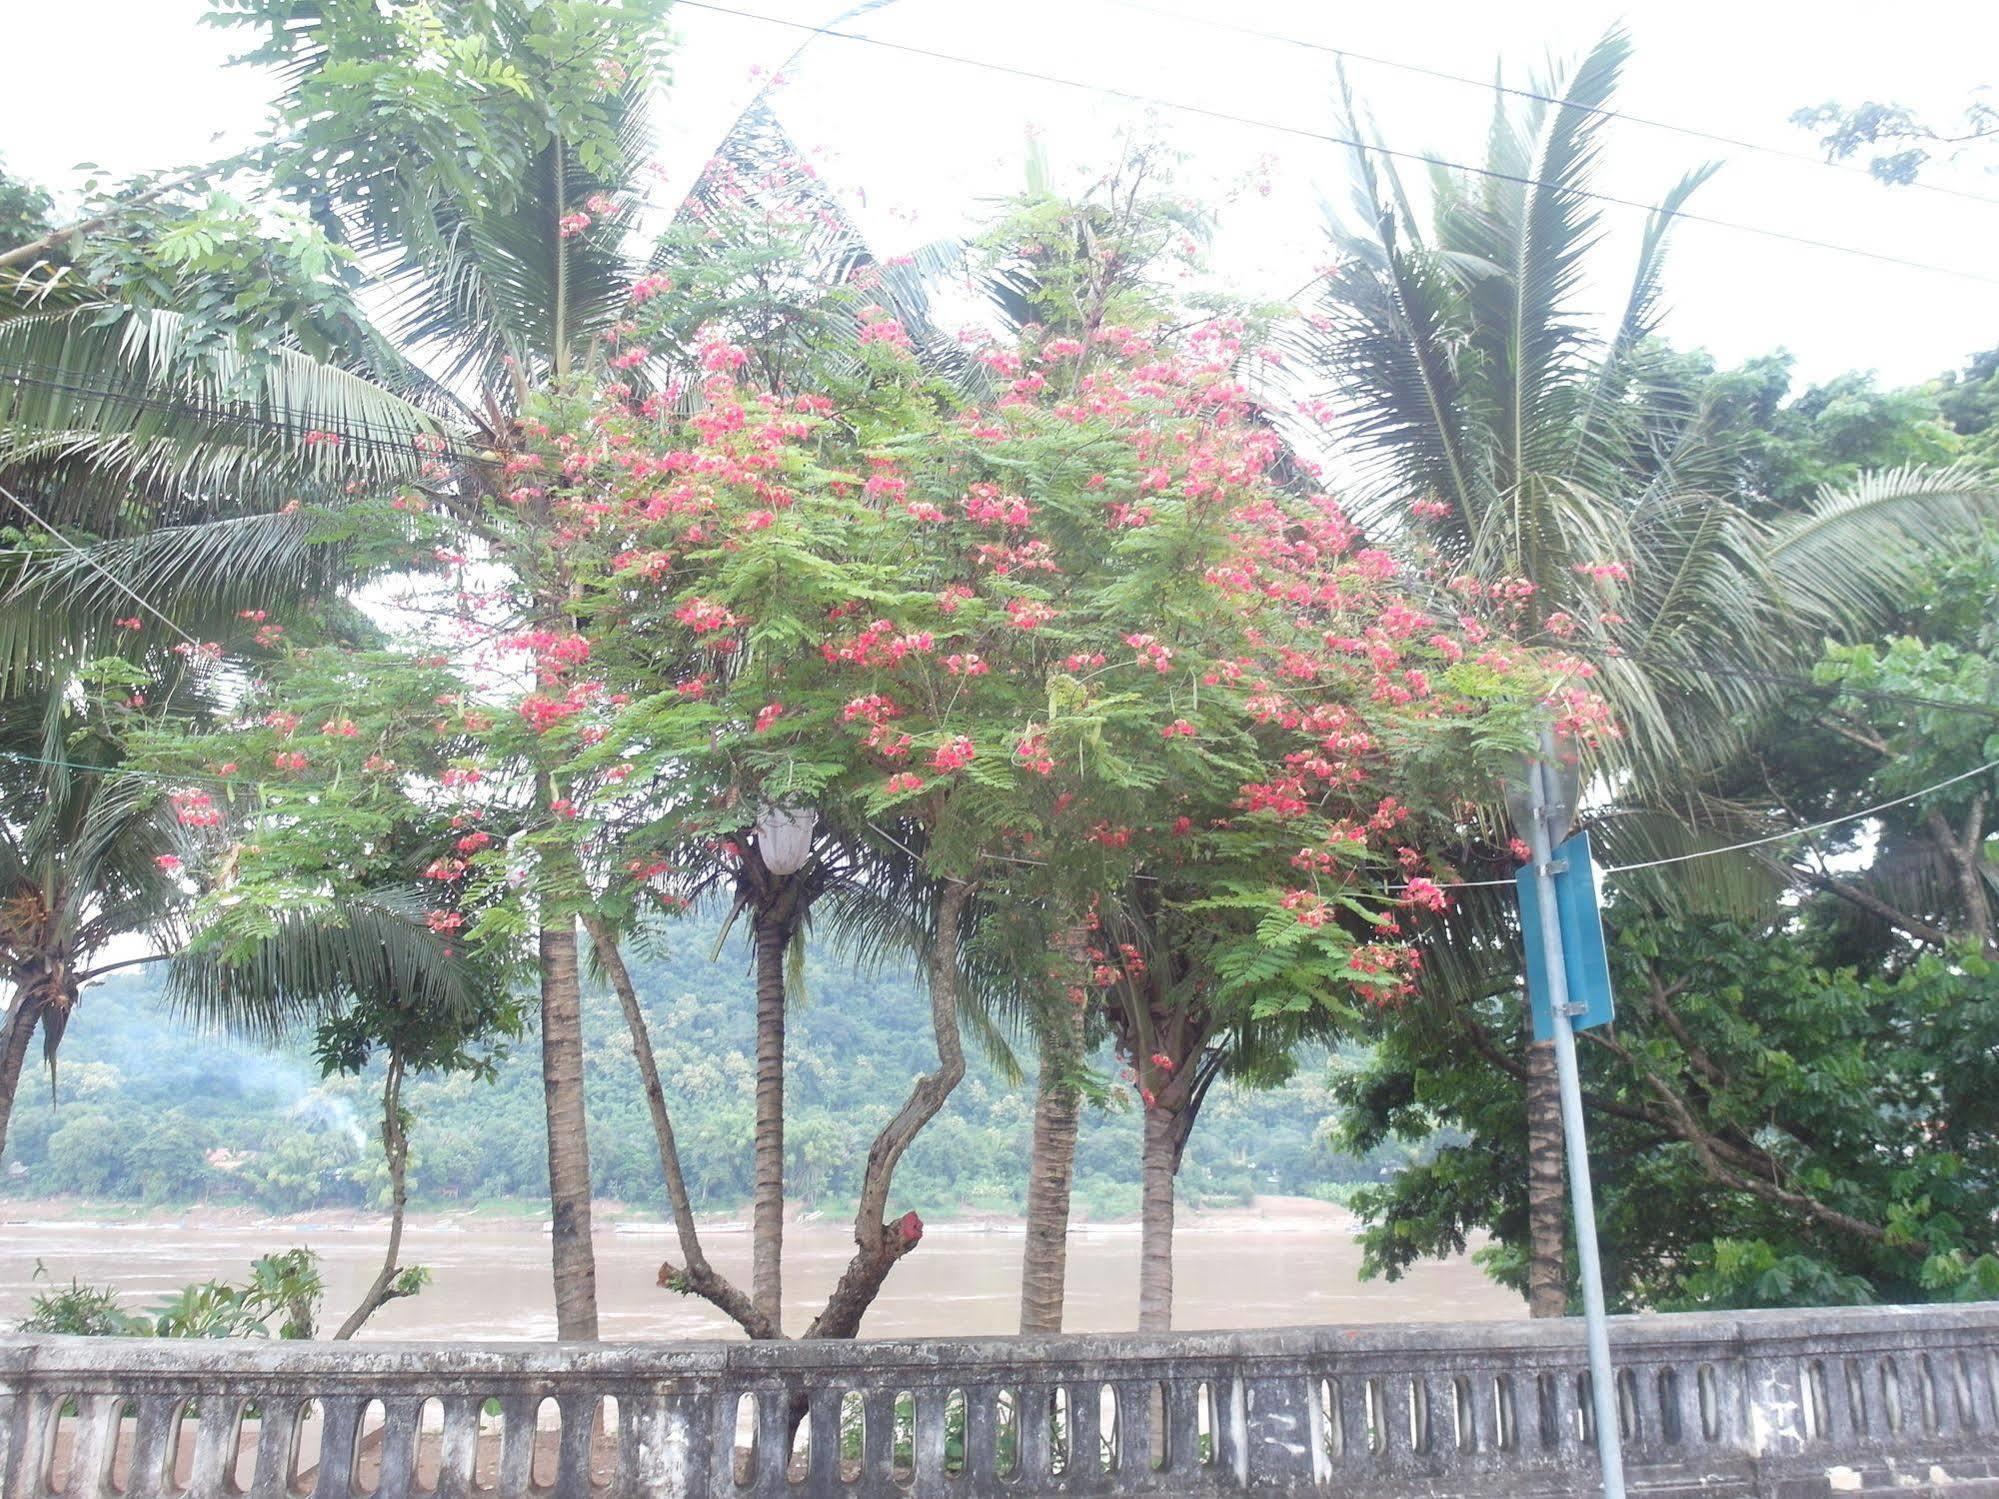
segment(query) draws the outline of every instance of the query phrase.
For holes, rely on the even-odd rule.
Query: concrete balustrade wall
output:
[[[703,1499],[1111,1494],[1433,1496],[1573,1495],[1595,1491],[1596,1467],[1581,1324],[1517,1321],[1188,1334],[782,1344],[433,1344],[0,1338],[0,1463],[7,1499],[105,1495],[349,1499],[356,1493]],[[1612,1338],[1631,1492],[1666,1496],[1876,1493],[1999,1496],[1999,1305],[1614,1318]]]

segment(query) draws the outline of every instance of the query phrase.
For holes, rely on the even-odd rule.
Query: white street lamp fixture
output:
[[[818,819],[817,811],[810,807],[766,806],[759,814],[753,829],[758,850],[765,868],[773,875],[782,877],[793,874],[803,867],[809,855]]]

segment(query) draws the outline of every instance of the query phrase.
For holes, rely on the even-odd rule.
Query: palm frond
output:
[[[304,913],[279,917],[271,929],[241,950],[225,952],[198,941],[169,961],[163,993],[168,1004],[193,1021],[264,1042],[289,1036],[325,1017],[357,993],[388,996],[407,1007],[468,1016],[476,1006],[478,971],[425,923],[422,893],[394,886],[343,899],[337,917]]]

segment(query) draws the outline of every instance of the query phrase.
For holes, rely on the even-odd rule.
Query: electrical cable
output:
[[[1417,152],[1154,95],[1040,72],[1035,70],[763,14],[705,0],[677,0],[683,6],[950,63],[1248,127],[1349,148],[1370,154],[1451,169],[1480,177],[1551,190],[1567,197],[1591,200],[1883,263],[1999,286],[1999,277],[1747,223],[1583,189]]]
[[[1146,4],[1141,0],[1098,0],[1146,14],[1253,37],[1341,58],[1497,93],[1504,96],[1579,110],[1593,115],[1820,168],[1843,172],[1880,183],[1869,168],[1812,154],[1607,107],[1584,105],[1531,89],[1481,79],[1417,63],[1232,22]],[[1919,180],[1904,186],[1999,207],[1999,196]]]
[[[0,484],[0,494],[40,525],[69,551],[82,560],[86,566],[109,581],[190,645],[200,650],[202,643],[183,629],[149,599],[105,568],[81,548],[77,546],[11,488]]]

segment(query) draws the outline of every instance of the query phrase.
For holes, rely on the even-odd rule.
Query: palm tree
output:
[[[1649,217],[1622,317],[1603,335],[1577,307],[1602,224],[1588,189],[1627,41],[1614,30],[1573,71],[1533,91],[1544,99],[1499,95],[1480,171],[1433,170],[1424,214],[1386,156],[1356,149],[1354,219],[1329,229],[1340,266],[1324,293],[1309,351],[1343,414],[1338,430],[1359,466],[1353,514],[1376,542],[1441,559],[1449,571],[1489,584],[1524,578],[1534,590],[1512,627],[1531,641],[1600,654],[1598,688],[1614,708],[1625,737],[1601,765],[1597,786],[1622,815],[1597,817],[1607,839],[1681,849],[1723,842],[1691,791],[1735,749],[1782,689],[1769,676],[1808,668],[1826,637],[1860,639],[1883,622],[1916,569],[1995,511],[1995,491],[1971,470],[1910,470],[1871,478],[1777,514],[1743,494],[1733,450],[1706,407],[1669,379],[1654,344],[1664,247],[1676,214],[1712,168],[1689,173]],[[1561,1141],[1550,1046],[1539,1045],[1527,1057],[1532,1311],[1559,1315],[1566,1303],[1560,1199]],[[1433,998],[1444,1007],[1515,972],[1510,898],[1472,890],[1425,960]]]
[[[0,1037],[0,1152],[32,1039],[39,1033],[53,1088],[59,1047],[87,984],[134,960],[110,957],[114,943],[135,942],[170,948],[182,939],[185,892],[177,871],[188,840],[174,813],[150,778],[124,772],[116,739],[84,720],[66,677],[50,691],[0,700],[0,884],[0,960],[12,992]]]
[[[442,432],[500,460],[511,441],[513,417],[532,393],[586,369],[647,263],[620,231],[636,222],[646,100],[664,42],[663,5],[652,0],[577,6],[441,4],[422,25],[367,5],[327,6],[278,0],[225,18],[266,32],[252,58],[277,68],[279,139],[258,161],[280,193],[303,205],[386,307],[378,335],[363,340],[376,360],[345,381],[326,380],[296,407],[316,415],[291,438],[298,450],[390,451],[396,477],[417,476],[435,504],[476,529],[476,498],[492,473],[485,463],[431,462],[407,439]],[[539,946],[558,1329],[563,1338],[594,1338],[596,1319],[574,917],[578,881],[558,867],[547,870]],[[36,364],[54,364],[70,384],[102,389],[107,368],[136,365],[150,396],[163,384],[174,397],[153,450],[185,457],[165,475],[203,494],[231,491],[236,474],[217,464],[215,438],[241,429],[267,449],[270,413],[236,403],[205,426],[189,406],[188,378],[168,359],[71,345],[57,331],[37,330]],[[204,527],[165,576],[136,575],[169,592],[172,578],[216,579],[220,533]],[[119,451],[108,429],[71,448],[114,479]],[[21,425],[43,436],[80,425],[69,407]],[[286,389],[283,370],[264,368],[263,385]]]

